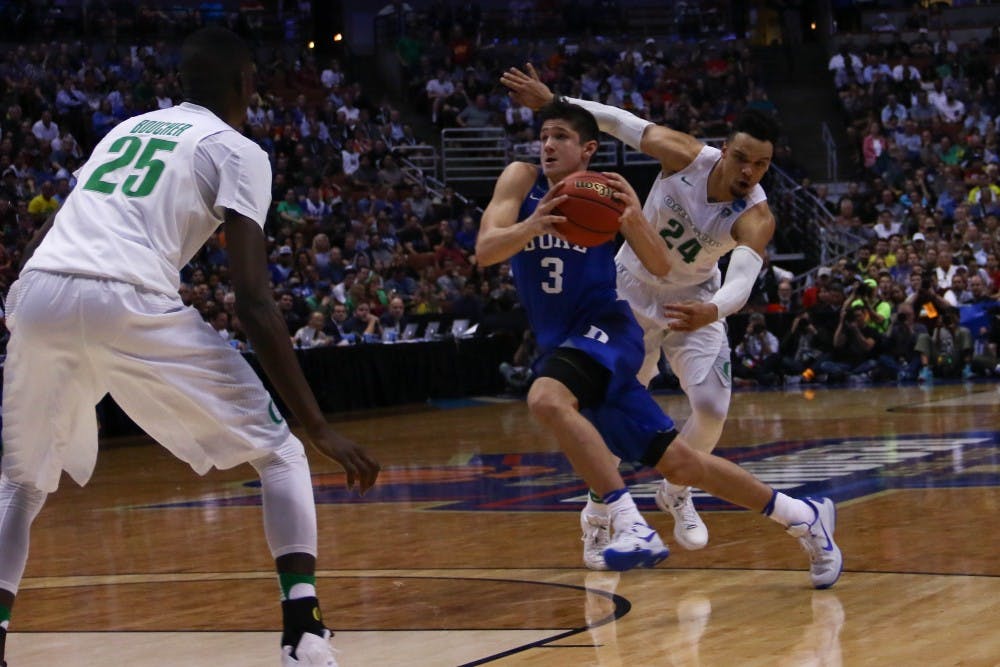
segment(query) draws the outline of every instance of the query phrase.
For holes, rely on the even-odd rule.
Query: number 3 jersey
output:
[[[24,269],[101,277],[134,284],[149,290],[175,296],[179,287],[179,272],[224,220],[225,209],[232,209],[263,226],[271,199],[271,169],[266,153],[207,109],[188,103],[124,120],[103,138],[85,164],[75,174],[78,183],[57,214],[53,226]]]
[[[511,266],[519,298],[527,313],[530,324],[542,351],[548,351],[562,343],[572,332],[581,326],[597,312],[606,309],[617,301],[616,279],[613,241],[589,248],[570,244],[552,235],[542,235],[534,238],[519,252],[512,257]],[[537,180],[522,204],[518,216],[519,223],[530,216],[549,189],[547,178],[539,168]]]
[[[758,183],[747,197],[724,202],[709,202],[707,190],[709,175],[721,157],[721,150],[705,145],[696,158],[683,169],[668,176],[659,175],[651,188],[643,209],[645,215],[668,248],[672,268],[665,278],[659,278],[648,272],[629,245],[624,243],[616,258],[618,264],[639,280],[662,291],[691,293],[686,288],[700,287],[710,293],[716,292],[722,282],[718,260],[737,245],[730,232],[734,224],[744,211],[767,199],[763,189]]]

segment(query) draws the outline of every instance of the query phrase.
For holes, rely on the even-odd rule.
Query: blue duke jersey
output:
[[[640,461],[655,434],[672,431],[674,424],[635,377],[644,359],[643,334],[628,304],[617,297],[614,241],[592,248],[574,246],[551,235],[537,236],[510,260],[517,290],[542,353],[535,365],[536,370],[542,368],[548,356],[558,347],[571,347],[582,351],[612,372],[604,402],[599,407],[580,410],[595,426],[612,452],[625,460]],[[529,217],[549,188],[547,179],[540,169],[538,178],[520,208],[519,222]]]
[[[542,350],[549,350],[559,345],[569,334],[597,310],[606,309],[609,304],[617,300],[613,242],[590,248],[570,244],[552,235],[534,237],[510,262],[519,297],[527,312],[530,324]],[[522,204],[519,214],[519,221],[523,221],[533,213],[539,201],[549,190],[547,178],[540,168],[538,178]]]

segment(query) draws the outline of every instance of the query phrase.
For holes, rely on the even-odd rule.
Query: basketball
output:
[[[599,173],[590,171],[582,171],[571,174],[563,179],[563,186],[559,194],[569,197],[552,211],[567,218],[566,223],[557,223],[556,228],[571,244],[587,247],[594,247],[614,239],[620,227],[619,219],[625,207],[623,201],[611,197],[614,191],[606,177]]]

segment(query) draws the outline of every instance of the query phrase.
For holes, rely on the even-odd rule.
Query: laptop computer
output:
[[[470,323],[470,319],[457,319],[452,322],[451,333],[454,337],[461,337],[469,327]]]
[[[413,340],[416,336],[419,325],[420,324],[411,322],[406,325],[402,333],[401,338],[403,340]]]
[[[440,326],[440,321],[432,321],[427,323],[426,327],[423,333],[423,339],[429,339],[437,337]]]

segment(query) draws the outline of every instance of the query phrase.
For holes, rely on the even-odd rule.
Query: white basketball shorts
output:
[[[52,493],[64,468],[79,485],[87,483],[93,471],[98,451],[95,405],[107,392],[138,426],[201,475],[212,467],[227,468],[266,456],[292,435],[257,375],[237,351],[226,344],[193,308],[184,306],[180,299],[115,281],[31,270],[12,286],[8,296],[8,325],[11,332],[3,384],[3,471],[12,479]]]
[[[619,265],[617,275],[618,296],[630,304],[634,315],[644,332],[645,359],[638,375],[638,380],[646,386],[657,374],[661,350],[684,390],[703,381],[710,372],[716,372],[725,386],[731,386],[730,362],[731,356],[725,323],[717,321],[692,332],[675,332],[668,328],[669,322],[662,310],[663,304],[687,301],[709,301],[713,292],[700,285],[666,290],[654,287],[636,278],[624,268]]]

